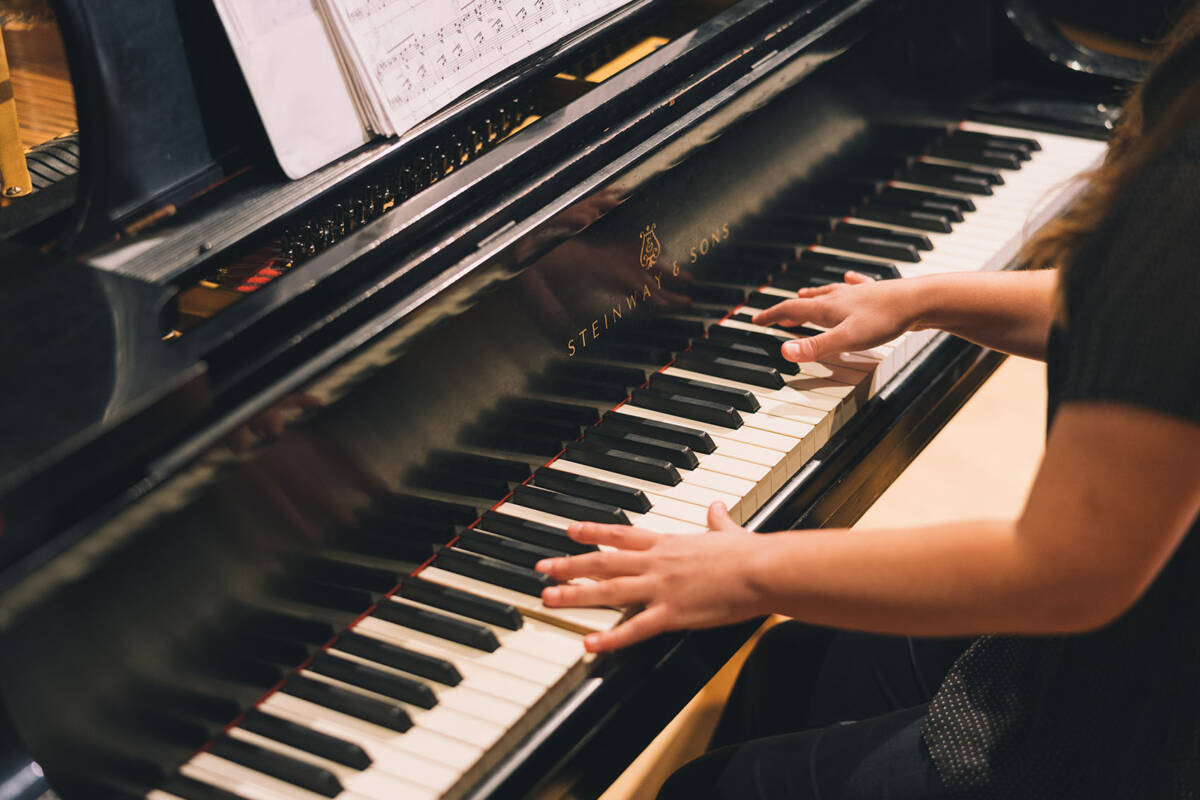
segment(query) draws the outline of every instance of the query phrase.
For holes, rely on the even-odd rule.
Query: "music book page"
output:
[[[316,0],[336,33],[336,42],[348,52],[344,60],[355,63],[354,78],[365,85],[360,94],[372,97],[371,107],[363,114],[370,128],[381,133],[402,133],[448,105],[452,101],[509,66],[570,34],[603,15],[626,4],[629,0]]]
[[[631,0],[214,0],[279,162],[289,177],[297,178],[352,151],[369,138],[368,134],[400,135],[508,67],[571,34]]]
[[[214,0],[269,138],[283,171],[291,178],[299,178],[355,149],[369,139],[351,94],[351,89],[313,0]]]

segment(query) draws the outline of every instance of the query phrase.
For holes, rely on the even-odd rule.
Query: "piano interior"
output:
[[[490,82],[422,126],[289,184],[263,153],[261,130],[238,133],[241,162],[217,157],[229,131],[208,132],[208,160],[105,203],[96,186],[123,127],[89,99],[80,134],[96,173],[81,176],[82,200],[0,241],[10,325],[62,333],[26,342],[37,380],[3,400],[12,452],[0,458],[0,744],[12,738],[21,775],[70,798],[595,797],[747,637],[753,625],[667,636],[613,657],[585,657],[581,635],[615,624],[619,609],[556,612],[541,605],[536,559],[581,548],[563,535],[569,520],[623,521],[672,532],[702,532],[705,503],[720,497],[752,531],[852,523],[999,362],[999,356],[942,335],[915,333],[873,352],[797,367],[779,358],[778,343],[800,332],[754,326],[751,312],[855,268],[889,280],[944,270],[1007,268],[1028,220],[1044,220],[1071,197],[1065,181],[1100,156],[1131,59],[1087,49],[1091,72],[1072,71],[1046,52],[1079,45],[1063,35],[1032,42],[1006,20],[1005,4],[639,0],[557,48]],[[58,104],[21,115],[51,139],[24,143],[28,162],[72,128],[62,71]],[[76,1],[57,5],[70,50],[83,25]],[[4,27],[10,65],[25,45]],[[92,42],[104,42],[104,20],[89,19]],[[77,94],[102,88],[76,74]]]

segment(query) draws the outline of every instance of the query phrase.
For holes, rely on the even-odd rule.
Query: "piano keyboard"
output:
[[[930,140],[887,172],[847,186],[870,186],[837,214],[777,206],[750,225],[733,258],[693,287],[694,306],[608,337],[548,374],[536,393],[512,401],[482,421],[469,448],[432,459],[422,488],[375,522],[375,529],[327,554],[322,582],[377,593],[398,582],[387,533],[452,543],[331,641],[316,641],[313,657],[148,797],[152,800],[377,800],[460,797],[581,681],[588,660],[581,638],[621,620],[617,609],[548,609],[538,599],[548,579],[531,568],[540,558],[592,550],[567,538],[565,528],[576,519],[623,523],[668,533],[703,533],[707,505],[721,499],[740,523],[760,509],[864,403],[900,374],[935,334],[913,331],[881,347],[816,363],[790,365],[779,356],[779,343],[804,333],[754,325],[749,316],[807,286],[838,281],[849,267],[883,278],[1002,268],[1013,258],[1030,217],[1054,213],[1065,197],[1054,190],[1103,155],[1104,143],[965,121],[953,134]],[[530,475],[529,462],[549,461]],[[287,639],[285,631],[258,632]]]

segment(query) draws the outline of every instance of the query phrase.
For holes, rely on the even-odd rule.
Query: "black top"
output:
[[[1068,798],[1194,798],[1200,796],[1200,534],[1196,523],[1152,586],[1128,612],[1104,629],[1080,635],[1039,637],[983,636],[954,665],[930,705],[923,735],[943,780],[956,796],[1061,800]],[[1063,402],[1110,401],[1160,411],[1200,425],[1200,124],[1194,124],[1166,154],[1159,158],[1130,186],[1108,222],[1079,254],[1065,278],[1066,324],[1053,329],[1047,351],[1050,423]]]

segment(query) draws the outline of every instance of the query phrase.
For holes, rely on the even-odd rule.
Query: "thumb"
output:
[[[844,274],[844,281],[848,284],[854,285],[873,282],[874,279],[862,273],[851,271],[846,271]]]
[[[817,361],[828,354],[844,352],[855,349],[844,324],[822,333],[808,337],[792,340],[782,345],[781,352],[786,360],[794,362],[808,362]]]
[[[725,531],[736,530],[740,528],[731,518],[725,505],[720,502],[714,502],[709,506],[707,514],[707,526],[709,530],[718,531]]]

